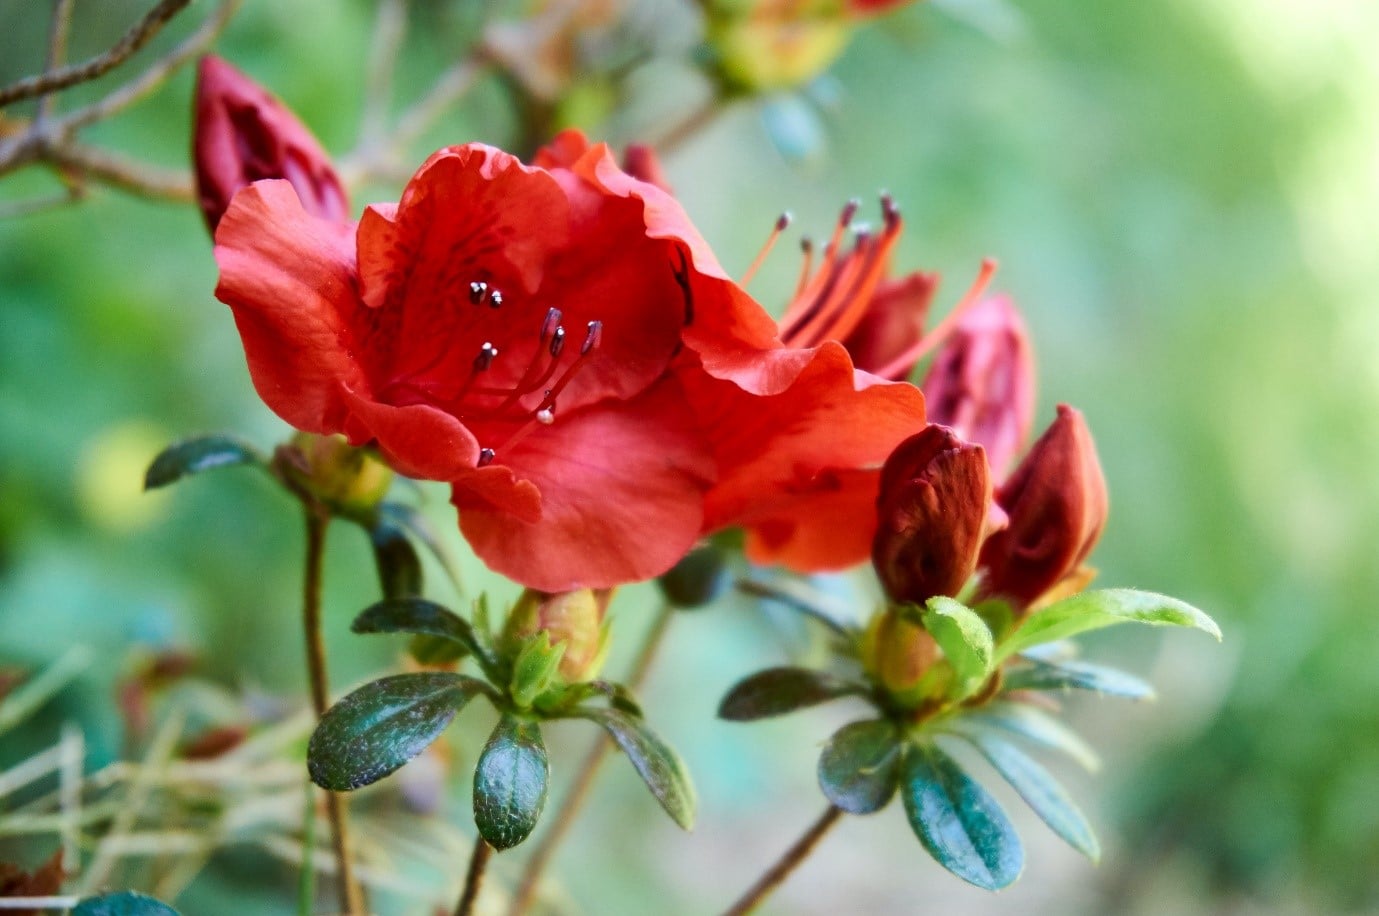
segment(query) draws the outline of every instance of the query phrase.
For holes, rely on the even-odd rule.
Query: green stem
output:
[[[313,708],[318,719],[326,712],[329,702],[326,656],[321,624],[321,592],[325,537],[330,518],[327,512],[308,503],[306,510],[306,548],[303,607],[303,620]],[[343,796],[333,792],[326,792],[326,806],[337,863],[337,881],[339,900],[347,916],[361,916],[366,912],[362,892],[353,873],[351,843],[348,828],[346,805]]]
[[[541,877],[583,807],[601,764],[612,747],[612,740],[601,731],[588,751],[549,829],[543,837],[525,867],[509,911],[509,916],[522,916],[534,901]],[[644,682],[675,611],[669,603],[663,604],[644,639],[626,683],[634,691]]]
[[[488,862],[494,850],[483,838],[479,836],[476,840],[466,876],[465,886],[454,912],[454,916],[470,916],[477,900]]]
[[[743,916],[755,910],[808,856],[844,812],[831,804],[823,814],[769,870],[728,909],[724,911],[723,916]]]

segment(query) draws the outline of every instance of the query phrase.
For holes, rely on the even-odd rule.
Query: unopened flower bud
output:
[[[213,233],[236,191],[260,179],[288,179],[307,213],[331,220],[348,220],[349,208],[347,195],[330,159],[312,134],[285,105],[248,77],[217,56],[206,56],[201,61],[195,95],[193,155],[199,204],[209,227]]]
[[[709,16],[709,38],[722,76],[731,88],[741,91],[765,93],[796,88],[813,80],[839,56],[849,40],[852,31],[846,6],[831,0],[812,0],[802,3],[791,0],[751,0],[745,3],[720,1],[707,5]]]
[[[964,442],[948,428],[932,424],[897,446],[883,467],[877,504],[878,528],[873,542],[872,561],[887,595],[895,601],[920,604],[937,595],[954,596],[974,571],[982,539],[992,489],[985,455],[982,447]]]
[[[998,504],[1008,514],[1008,527],[989,538],[982,551],[981,562],[986,572],[983,592],[1010,600],[1018,610],[1025,609],[1070,574],[1075,574],[1098,540],[1106,519],[1108,504],[1106,486],[1092,437],[1079,410],[1059,404],[1057,417],[995,496]]]
[[[356,518],[369,516],[385,496],[392,482],[394,471],[371,451],[352,446],[340,435],[325,436],[299,431],[288,444],[279,448],[274,455],[274,466],[287,482],[307,497],[329,508],[338,514]]]
[[[1002,479],[1031,430],[1034,412],[1034,374],[1032,352],[1024,322],[1013,303],[1003,295],[984,299],[964,314],[940,348],[922,384],[929,421],[951,427],[961,438],[984,446],[994,478]]]
[[[913,691],[940,655],[936,641],[919,623],[904,618],[896,607],[891,607],[872,618],[862,639],[861,658],[864,668],[870,676],[888,692],[902,696]]]
[[[647,144],[628,144],[624,151],[622,167],[625,172],[634,178],[651,184],[668,193],[672,191],[659,159],[653,148]]]
[[[509,652],[516,652],[523,642],[543,630],[547,632],[552,646],[564,644],[565,649],[557,671],[567,683],[583,682],[596,677],[603,660],[602,624],[604,604],[590,588],[552,594],[526,588],[509,614],[503,633],[503,642]]]

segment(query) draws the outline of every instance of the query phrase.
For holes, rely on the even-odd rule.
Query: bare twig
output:
[[[834,826],[844,812],[840,808],[830,805],[823,814],[757,882],[722,915],[725,916],[743,916],[754,911],[809,855],[828,831]]]
[[[73,0],[55,0],[49,35],[48,52],[44,68],[44,74],[52,74],[64,63],[72,16]],[[40,125],[51,113],[56,96],[51,93],[40,99],[34,124]]]
[[[102,149],[71,143],[49,151],[46,158],[58,165],[74,170],[84,177],[145,196],[181,202],[193,201],[192,179],[189,171],[167,169],[142,163]]]
[[[379,0],[373,35],[373,41],[369,55],[361,120],[359,145],[361,149],[369,149],[382,142],[384,137],[395,68],[405,35],[407,23],[407,0]]]
[[[23,79],[0,89],[0,107],[25,99],[36,97],[98,78],[118,66],[146,44],[177,14],[189,4],[192,0],[162,0],[106,52],[81,63]]]
[[[85,196],[84,191],[80,186],[70,186],[66,192],[0,204],[0,221],[31,215],[55,209],[79,201]]]

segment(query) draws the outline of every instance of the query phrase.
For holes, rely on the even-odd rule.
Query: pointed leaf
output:
[[[692,829],[696,805],[695,792],[684,764],[676,753],[639,720],[618,710],[580,707],[571,714],[596,722],[605,729],[628,758],[664,810],[685,830]]]
[[[264,460],[253,447],[237,439],[227,436],[213,435],[186,440],[173,444],[156,456],[145,474],[144,489],[149,490],[165,486],[187,476],[220,467],[248,464],[263,464]]]
[[[748,721],[781,715],[826,702],[847,695],[866,695],[866,686],[825,673],[796,667],[778,667],[764,670],[750,676],[736,684],[722,700],[718,712],[720,718],[732,721]]]
[[[973,730],[980,732],[992,729],[1024,738],[1041,747],[1062,752],[1089,771],[1097,771],[1100,767],[1099,755],[1087,742],[1060,721],[1042,710],[1026,704],[1009,702],[997,702],[943,724],[943,730],[965,737]]]
[[[351,626],[352,631],[358,633],[411,633],[446,640],[473,654],[491,677],[497,669],[498,662],[479,640],[472,626],[457,614],[434,602],[419,598],[394,598],[378,602],[360,613]]]
[[[1064,690],[1079,689],[1138,700],[1153,699],[1155,695],[1152,685],[1131,674],[1112,668],[1087,663],[1068,661],[1056,664],[1028,659],[1026,664],[1010,670],[1004,681],[1004,690]]]
[[[901,786],[902,798],[910,824],[926,849],[946,869],[970,883],[987,890],[996,890],[1008,886],[1018,877],[1023,866],[1023,852],[1020,840],[997,802],[953,760],[932,744],[910,746],[904,758]]]
[[[851,814],[866,814],[881,810],[887,805],[895,792],[903,750],[899,734],[893,724],[882,719],[850,723],[833,735],[822,751],[818,767],[818,778],[824,794],[834,805]]]
[[[606,697],[611,707],[622,711],[636,718],[641,718],[643,713],[639,703],[628,687],[621,684],[604,680],[594,680],[570,685],[553,710],[561,713],[592,697],[601,696]]]
[[[1127,589],[1107,589],[1084,592],[1057,602],[1030,615],[1024,622],[998,649],[998,661],[1040,644],[1069,637],[1084,632],[1126,622],[1138,622],[1152,625],[1193,627],[1221,639],[1220,628],[1207,614],[1186,603],[1163,595]]]
[[[379,506],[379,513],[381,517],[390,521],[410,534],[431,552],[446,574],[457,592],[464,593],[461,579],[453,559],[429,519],[415,507],[400,502],[386,502]]]
[[[308,746],[308,771],[318,786],[338,791],[356,789],[389,775],[431,744],[470,699],[491,689],[476,679],[446,672],[394,675],[369,683],[348,695],[326,712],[312,735]]]
[[[964,736],[968,742],[975,746],[996,770],[1055,833],[1093,862],[1099,861],[1100,852],[1099,844],[1089,823],[1065,790],[1046,769],[1013,744],[988,731]]]
[[[369,531],[382,592],[385,599],[399,599],[419,597],[423,591],[423,575],[420,560],[403,528],[381,518]]]
[[[131,891],[124,891],[82,899],[71,911],[71,916],[178,916],[177,910],[153,898]]]
[[[497,850],[504,850],[522,843],[535,828],[547,798],[549,765],[538,723],[505,714],[492,733],[478,760],[474,776],[473,803],[476,825],[482,837]]]
[[[968,696],[980,688],[991,675],[993,668],[994,646],[991,632],[986,623],[975,611],[950,598],[939,596],[928,600],[922,614],[923,625],[938,643],[956,676],[956,699]]]

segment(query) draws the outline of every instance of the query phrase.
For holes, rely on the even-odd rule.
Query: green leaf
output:
[[[522,843],[535,828],[547,798],[549,765],[538,723],[505,714],[492,733],[478,760],[474,778],[473,805],[476,825],[482,837],[497,850],[504,850]]]
[[[1079,689],[1138,700],[1153,699],[1155,695],[1153,687],[1139,678],[1117,669],[1087,663],[1071,661],[1052,663],[1027,659],[1025,664],[1008,672],[1004,681],[1004,690],[1064,690]]]
[[[509,691],[512,700],[520,708],[529,708],[538,696],[557,684],[558,668],[569,644],[563,641],[553,646],[548,631],[541,630],[524,641],[513,663]]]
[[[473,654],[491,677],[498,668],[498,662],[480,641],[471,625],[456,614],[439,604],[420,598],[397,598],[383,600],[367,608],[356,617],[351,627],[353,632],[364,634],[375,633],[411,633],[445,640]]]
[[[863,695],[868,692],[866,686],[825,673],[797,667],[778,667],[764,670],[750,676],[736,684],[722,700],[718,712],[720,718],[731,721],[748,721],[782,715],[848,695]]]
[[[968,882],[986,890],[998,890],[1011,884],[1023,869],[1023,851],[1019,838],[998,803],[954,761],[932,744],[919,744],[911,747],[905,755],[901,780],[902,797],[909,822],[926,849],[943,867]]]
[[[406,531],[430,551],[445,572],[457,592],[463,593],[464,589],[455,563],[431,522],[422,512],[412,506],[397,502],[385,502],[379,506],[379,515]]]
[[[423,575],[420,560],[405,531],[400,527],[380,518],[369,531],[382,592],[385,599],[399,599],[419,597],[423,591]]]
[[[178,916],[177,910],[153,898],[131,891],[124,891],[82,899],[71,911],[71,916]]]
[[[666,744],[639,720],[619,710],[579,707],[571,715],[591,720],[603,727],[628,758],[656,799],[676,823],[687,831],[693,827],[696,803],[695,793],[686,769],[678,754]]]
[[[988,731],[965,736],[1047,825],[1061,838],[1094,863],[1100,860],[1100,847],[1091,826],[1067,793],[1048,771],[1013,744]]]
[[[888,804],[895,791],[904,748],[894,724],[884,720],[870,720],[848,724],[832,736],[822,751],[818,766],[818,778],[824,795],[837,807],[851,814],[866,814],[881,810]]]
[[[1089,771],[1097,771],[1100,767],[1099,755],[1082,738],[1061,722],[1039,709],[1022,703],[999,702],[989,704],[979,710],[945,722],[941,727],[945,731],[964,737],[992,729],[1024,738],[1041,747],[1062,752]]]
[[[312,735],[308,747],[308,771],[318,786],[338,791],[355,789],[372,783],[392,773],[434,741],[463,706],[476,695],[489,692],[491,688],[476,679],[447,672],[430,672],[390,676],[369,683],[348,695],[326,712]]]
[[[641,718],[643,714],[641,707],[629,688],[621,684],[604,680],[593,680],[570,685],[552,709],[562,712],[592,697],[602,696],[607,698],[611,707],[622,711],[632,716]]]
[[[144,489],[149,490],[165,486],[187,476],[220,467],[248,464],[263,464],[264,460],[252,446],[232,437],[220,435],[213,435],[183,441],[173,444],[155,457],[145,474]]]
[[[956,676],[955,698],[959,699],[975,692],[987,681],[993,670],[994,648],[992,634],[985,621],[973,610],[950,598],[939,596],[928,599],[922,614],[922,624],[938,643]]]
[[[1220,628],[1207,614],[1186,603],[1163,595],[1127,589],[1107,589],[1084,592],[1057,602],[1030,615],[1024,622],[998,649],[997,661],[1001,661],[1030,647],[1092,630],[1126,622],[1138,622],[1152,625],[1193,627],[1221,639]]]

